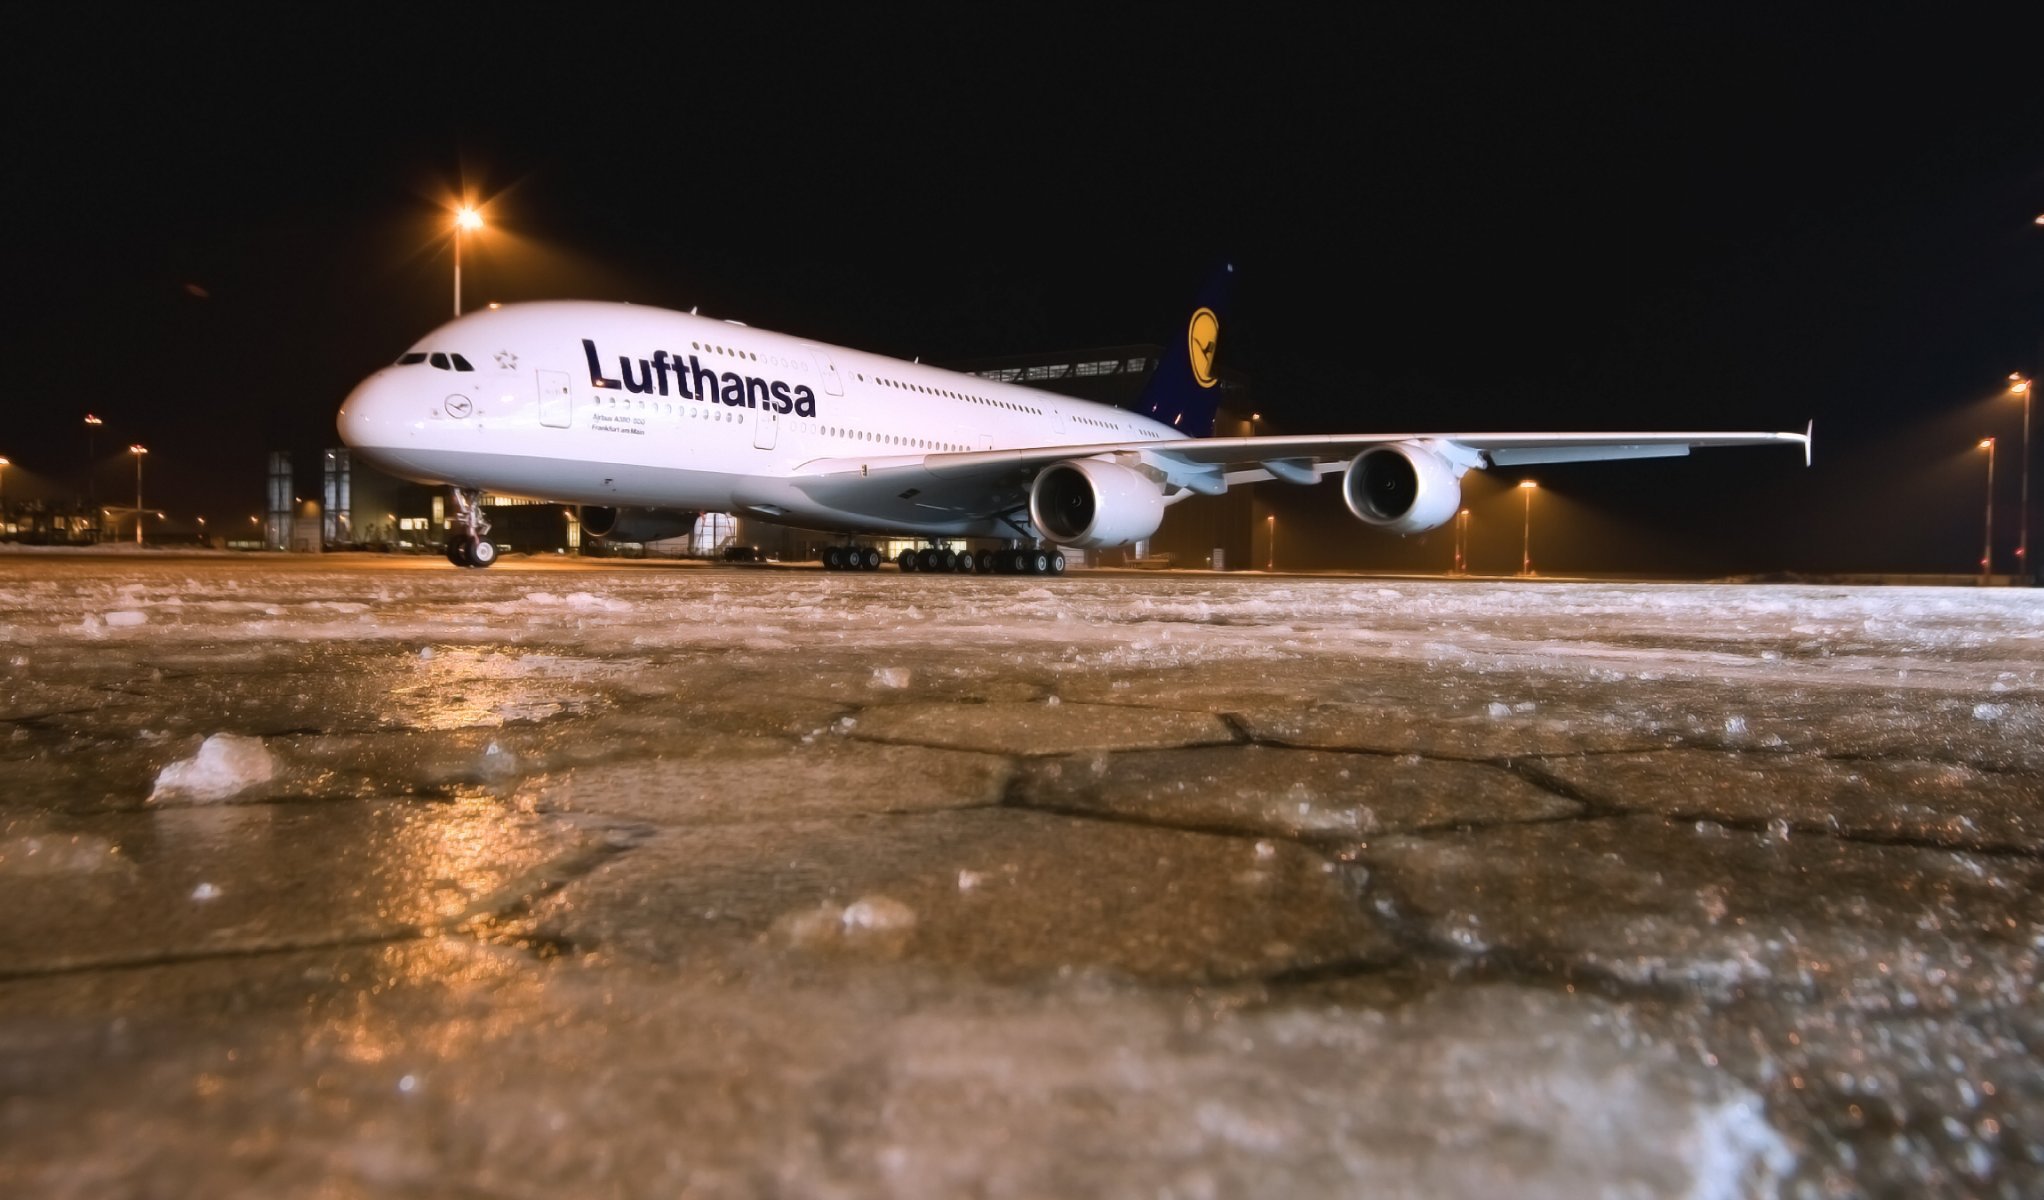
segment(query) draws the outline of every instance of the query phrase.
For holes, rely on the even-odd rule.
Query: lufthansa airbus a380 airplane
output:
[[[337,416],[340,436],[363,460],[406,479],[452,488],[455,518],[447,556],[459,566],[486,567],[497,557],[479,501],[485,492],[576,504],[586,533],[640,541],[685,534],[699,512],[729,512],[849,536],[824,556],[831,569],[877,570],[881,554],[857,535],[926,536],[934,547],[901,554],[902,569],[1057,575],[1065,566],[1059,549],[1127,546],[1155,534],[1169,504],[1266,479],[1306,485],[1336,474],[1344,504],[1363,525],[1401,536],[1438,528],[1458,512],[1462,475],[1486,467],[1686,455],[1694,447],[1794,443],[1809,457],[1810,432],[1405,433],[1211,438],[1219,394],[1215,355],[1235,271],[1228,265],[1205,288],[1177,344],[1161,358],[1135,412],[690,314],[611,303],[564,301],[506,305],[457,317],[354,388]],[[999,539],[1007,548],[958,555],[933,544],[951,538]]]

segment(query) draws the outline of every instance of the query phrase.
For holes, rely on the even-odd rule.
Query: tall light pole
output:
[[[1991,575],[1993,495],[1996,438],[1990,436],[1982,439],[1977,446],[1987,452],[1986,494],[1984,547],[1981,562],[1982,584],[1987,583]]]
[[[1266,518],[1268,531],[1267,560],[1267,572],[1274,572],[1275,546],[1275,514],[1268,514]]]
[[[139,444],[132,444],[129,449],[135,460],[136,468],[136,522],[135,539],[138,546],[143,544],[142,473],[142,459],[148,453],[147,448]]]
[[[1533,492],[1538,486],[1535,481],[1529,479],[1520,481],[1519,487],[1524,497],[1524,527],[1521,575],[1532,576],[1530,561],[1530,509]]]
[[[2009,391],[2022,397],[2024,410],[2019,499],[2019,542],[2016,550],[2018,579],[2027,580],[2031,573],[2027,552],[2027,532],[2029,509],[2027,478],[2031,449],[2031,398],[2033,390],[2033,382],[2019,373],[2011,373]]]
[[[461,316],[462,299],[461,276],[461,250],[463,235],[466,231],[482,229],[483,219],[479,211],[470,205],[464,204],[456,210],[454,218],[454,316]]]
[[[1470,509],[1459,509],[1455,519],[1454,533],[1453,572],[1457,574],[1466,574],[1467,568],[1466,555]]]
[[[96,415],[89,413],[84,416],[88,451],[86,466],[87,498],[88,505],[97,515],[95,435],[99,426],[103,423]],[[103,526],[103,519],[95,519],[95,540],[104,540],[104,530],[96,526]]]
[[[4,534],[6,530],[6,506],[4,492],[4,482],[5,468],[11,464],[11,460],[0,455],[0,534]]]

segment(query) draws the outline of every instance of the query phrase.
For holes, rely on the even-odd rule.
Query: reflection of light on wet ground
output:
[[[485,801],[463,804],[464,819],[446,820],[431,809],[405,808],[391,810],[396,819],[379,854],[395,898],[395,910],[447,920],[460,916],[479,898],[504,885],[508,877],[507,866],[528,859],[532,848],[531,826],[504,822],[499,806]]]
[[[384,1075],[388,1086],[401,1094],[414,1094],[435,1082],[433,1066],[487,1053],[489,1044],[501,1035],[494,1018],[518,1019],[504,1002],[504,990],[526,977],[529,964],[520,956],[449,937],[379,948],[371,961],[354,960],[351,965],[309,968],[308,981],[343,985],[360,1002],[336,1007],[307,1032],[307,1057],[315,1061],[329,1059],[352,1064],[391,1065]],[[409,1010],[369,999],[409,992],[462,992],[491,987],[492,1019],[412,1019]]]
[[[388,724],[423,730],[449,730],[480,727],[497,728],[509,723],[536,722],[586,709],[591,699],[564,689],[563,685],[612,673],[602,664],[582,660],[455,647],[421,652],[409,673],[412,681],[391,689],[385,714]]]

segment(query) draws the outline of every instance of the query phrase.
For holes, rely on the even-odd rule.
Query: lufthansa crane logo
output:
[[[1194,379],[1201,388],[1211,388],[1216,385],[1215,360],[1218,335],[1218,319],[1211,309],[1202,306],[1194,312],[1189,323],[1187,335],[1189,362]]]

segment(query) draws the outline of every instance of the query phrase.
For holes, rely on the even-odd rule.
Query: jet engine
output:
[[[625,508],[579,505],[577,515],[584,534],[595,539],[622,542],[649,542],[684,536],[692,532],[698,514],[681,510],[642,508]]]
[[[1127,545],[1151,537],[1161,525],[1165,505],[1161,487],[1142,473],[1111,462],[1083,459],[1056,463],[1038,474],[1030,490],[1029,511],[1036,529],[1051,542],[1086,550]]]
[[[1374,447],[1361,452],[1349,465],[1342,475],[1342,496],[1352,514],[1367,525],[1399,535],[1419,533],[1441,526],[1453,518],[1460,504],[1459,472],[1447,461],[1421,445],[1400,443]]]

